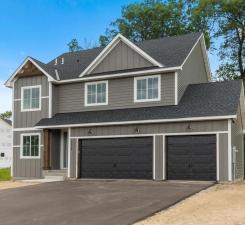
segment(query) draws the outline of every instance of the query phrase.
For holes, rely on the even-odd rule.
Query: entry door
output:
[[[63,131],[62,134],[62,141],[61,156],[61,167],[62,169],[66,169],[68,165],[68,135],[67,131]]]
[[[199,180],[216,181],[216,135],[194,135],[192,136],[172,136],[167,138],[167,178],[171,180]]]

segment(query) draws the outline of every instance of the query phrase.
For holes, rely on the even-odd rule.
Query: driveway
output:
[[[74,181],[69,181],[43,184],[13,189],[3,190],[0,191],[0,225],[15,225],[19,224],[24,225],[79,225],[119,225],[130,224],[149,216],[185,198],[210,186],[210,184],[204,183],[180,183],[164,182],[142,181],[116,180],[118,181],[95,181],[78,180]]]

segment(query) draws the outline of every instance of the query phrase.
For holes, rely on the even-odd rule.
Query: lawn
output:
[[[10,168],[2,168],[4,169],[0,169],[0,181],[7,181],[11,179],[11,172]]]

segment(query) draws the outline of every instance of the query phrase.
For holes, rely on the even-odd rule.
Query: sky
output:
[[[90,43],[94,44],[98,43],[98,37],[105,32],[106,27],[113,21],[121,15],[121,7],[137,1],[123,0],[34,0],[2,0],[0,6],[0,96],[0,113],[11,109],[11,89],[5,88],[4,83],[24,60],[28,55],[36,58],[45,63],[49,61],[64,52],[68,51],[67,43],[73,38],[77,38],[81,45],[86,44],[86,40]],[[216,70],[218,63],[218,57],[214,54],[209,54],[209,59],[212,71]]]

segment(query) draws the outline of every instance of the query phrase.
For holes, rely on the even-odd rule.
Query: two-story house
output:
[[[23,62],[5,84],[13,89],[13,130],[14,134],[13,147],[13,175],[14,179],[27,178],[40,178],[44,176],[45,171],[64,170],[68,178],[110,178],[168,180],[197,180],[230,181],[244,178],[244,148],[243,144],[244,114],[244,93],[242,81],[212,82],[203,33],[193,33],[185,35],[145,41],[138,43],[133,43],[119,34],[105,48],[96,48],[63,54],[46,64],[30,57]]]
[[[11,167],[12,157],[12,124],[11,120],[7,119],[1,119],[0,117],[0,168],[9,168]]]

